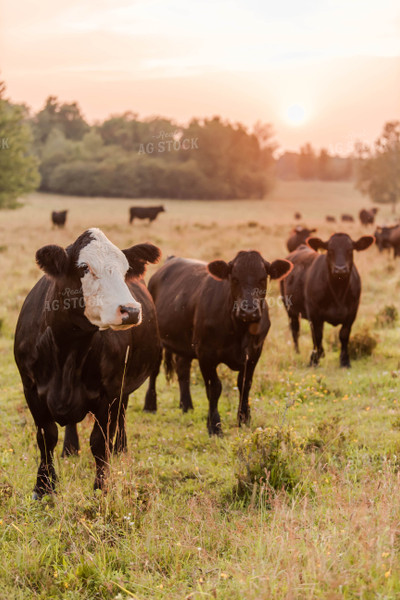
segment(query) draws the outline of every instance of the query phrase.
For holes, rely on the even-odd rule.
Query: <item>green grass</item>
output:
[[[324,221],[325,214],[354,213],[368,204],[349,184],[281,183],[268,200],[261,202],[165,202],[167,210],[152,225],[127,223],[129,201],[31,195],[23,209],[0,212],[1,253],[0,258],[0,414],[2,426],[0,445],[0,598],[122,599],[126,598],[252,600],[287,599],[400,598],[400,476],[398,470],[400,458],[400,348],[397,322],[389,327],[377,317],[388,305],[399,309],[399,265],[373,248],[355,256],[363,281],[363,294],[354,332],[367,330],[379,341],[372,354],[353,362],[352,370],[340,370],[335,327],[325,326],[324,341],[326,356],[316,370],[307,367],[311,344],[308,324],[303,321],[299,357],[294,353],[285,312],[277,301],[278,285],[270,286],[272,326],[255,376],[251,394],[252,427],[236,428],[237,395],[235,374],[220,366],[223,386],[220,409],[225,434],[223,439],[209,439],[206,428],[207,401],[198,366],[192,370],[194,411],[184,416],[179,409],[177,382],[167,384],[162,374],[159,379],[159,410],[155,416],[142,412],[146,385],[131,396],[127,414],[128,453],[112,459],[108,494],[93,494],[94,464],[89,448],[90,417],[80,424],[81,455],[67,459],[60,458],[61,442],[57,449],[58,494],[35,503],[31,499],[38,459],[33,420],[26,405],[12,353],[13,331],[23,298],[40,275],[34,263],[34,251],[45,243],[69,244],[88,226],[100,226],[120,248],[145,240],[157,243],[164,253],[208,259],[233,257],[237,250],[253,247],[259,249],[267,260],[286,257],[285,243],[297,208],[323,239],[341,226],[329,227]],[[300,482],[288,493],[258,482],[252,498],[237,496],[238,446],[258,428],[290,427],[301,445]],[[49,217],[51,209],[70,208],[70,218],[64,231],[51,230]],[[356,224],[346,228],[356,240],[364,231]],[[389,218],[389,210],[382,206],[379,219]]]

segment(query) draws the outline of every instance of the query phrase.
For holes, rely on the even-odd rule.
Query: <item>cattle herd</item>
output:
[[[257,251],[240,251],[228,262],[217,260],[207,262],[170,256],[150,279],[147,289],[143,277],[148,263],[158,263],[161,250],[148,242],[120,250],[97,228],[87,230],[65,249],[56,245],[47,245],[36,251],[36,263],[45,274],[30,291],[21,309],[16,328],[14,351],[26,399],[36,426],[40,460],[34,492],[36,500],[55,489],[54,451],[58,437],[57,425],[66,426],[63,455],[76,453],[80,448],[76,425],[90,412],[95,416],[90,443],[96,466],[94,488],[104,490],[110,452],[126,449],[125,414],[129,395],[150,378],[143,409],[153,412],[157,409],[156,381],[163,358],[169,373],[176,370],[180,391],[180,406],[184,412],[193,408],[190,387],[191,362],[197,359],[203,377],[209,406],[207,424],[209,435],[223,435],[218,403],[222,387],[216,368],[222,363],[237,372],[238,406],[236,422],[248,424],[250,419],[249,397],[253,376],[271,324],[266,299],[268,278],[279,280],[296,352],[298,348],[300,317],[310,321],[313,345],[309,365],[317,365],[324,352],[322,343],[324,322],[340,326],[340,366],[349,367],[348,341],[360,302],[361,283],[353,254],[371,247],[375,236],[363,235],[356,242],[347,233],[335,233],[326,241],[311,236],[317,230],[296,226],[287,242],[289,256],[270,262]],[[400,225],[377,228],[375,235],[379,251],[393,246],[395,257],[400,253]],[[136,218],[154,220],[165,208],[159,207],[131,207],[129,222]],[[365,225],[373,224],[376,211],[360,211],[360,220]],[[65,225],[67,210],[50,215],[54,224],[60,227]]]

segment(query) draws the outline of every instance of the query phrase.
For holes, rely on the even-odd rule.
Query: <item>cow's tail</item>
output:
[[[164,349],[164,366],[166,378],[168,382],[171,381],[175,372],[175,362],[174,355],[170,350],[166,349]]]

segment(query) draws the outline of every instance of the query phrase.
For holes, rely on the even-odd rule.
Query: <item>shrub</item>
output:
[[[354,334],[350,339],[348,347],[349,355],[351,359],[357,359],[361,358],[365,356],[370,356],[375,348],[377,344],[377,340],[370,332],[369,328],[365,326],[365,328]]]
[[[283,489],[291,493],[300,482],[304,453],[292,429],[288,428],[269,427],[264,429],[260,428],[240,440],[236,446],[237,464],[236,474],[237,480],[236,494],[240,497],[246,499],[254,498],[257,493],[258,497],[262,491],[278,491]],[[259,492],[255,491],[259,485]]]
[[[377,314],[375,320],[376,326],[381,328],[388,327],[394,327],[399,317],[397,308],[393,305],[385,305]]]

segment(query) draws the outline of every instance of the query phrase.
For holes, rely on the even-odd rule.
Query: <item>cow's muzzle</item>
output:
[[[120,305],[122,306],[119,307],[122,319],[122,325],[134,325],[138,324],[141,318],[141,308]]]
[[[333,269],[332,273],[335,278],[345,278],[349,276],[350,274],[350,269],[347,265],[341,266],[336,265]]]

